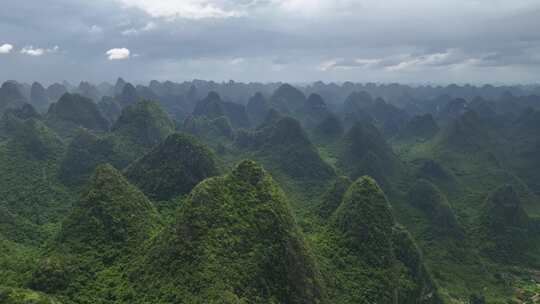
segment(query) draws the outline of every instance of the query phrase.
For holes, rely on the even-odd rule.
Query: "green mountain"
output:
[[[132,143],[145,148],[151,148],[158,144],[174,131],[174,125],[163,110],[159,106],[156,102],[148,101],[142,101],[129,106],[122,110],[121,115],[111,129],[114,134]]]
[[[332,178],[335,174],[332,168],[326,163],[321,158],[298,121],[292,118],[284,117],[276,121],[263,124],[260,128],[253,132],[243,132],[239,133],[236,141],[238,146],[249,151],[256,152],[258,159],[264,159],[265,164],[292,178],[305,179],[315,179],[324,181]]]
[[[32,105],[33,105],[42,112],[46,111],[49,105],[49,100],[46,93],[45,89],[40,83],[36,82],[35,81],[32,85],[31,90],[30,101]]]
[[[327,228],[315,236],[315,250],[320,254],[319,263],[324,266],[321,270],[329,296],[329,303],[442,303],[435,285],[425,266],[419,250],[410,236],[402,227],[396,226],[389,204],[384,193],[373,179],[366,176],[358,179],[349,187],[331,218]]]
[[[284,114],[291,114],[300,111],[305,106],[306,100],[306,96],[298,89],[288,84],[283,84],[276,90],[274,92],[270,98],[270,103],[271,107],[275,109]]]
[[[190,136],[181,134],[174,134],[169,136],[166,140],[147,154],[126,168],[125,174],[128,179],[148,196],[158,200],[167,200],[179,195],[188,194],[198,183],[207,178],[216,175],[218,171],[216,165],[214,158],[210,150],[200,143],[194,138]]]
[[[263,122],[266,117],[267,113],[269,110],[269,102],[265,96],[262,93],[258,92],[250,98],[247,104],[246,108],[246,112],[251,122],[254,126],[258,126]]]
[[[463,232],[457,220],[453,210],[444,194],[433,184],[426,180],[420,180],[417,181],[409,191],[407,195],[407,199],[408,203],[424,212],[429,220],[433,222],[433,234],[459,237],[463,237]]]
[[[485,204],[485,211],[482,218],[482,221],[486,229],[486,234],[490,241],[486,250],[490,256],[498,260],[510,262],[526,258],[526,253],[529,246],[529,234],[531,226],[531,222],[526,212],[518,195],[512,186],[506,185],[497,189],[492,193],[488,197]]]
[[[85,129],[78,129],[75,134],[73,139],[69,144],[63,158],[60,163],[59,178],[65,185],[76,186],[84,184],[93,172],[97,165],[104,163],[112,163],[116,165],[121,165],[121,160],[115,158],[113,142],[107,139],[102,139]]]
[[[340,205],[344,195],[350,186],[352,182],[347,176],[341,176],[337,178],[327,190],[322,197],[318,212],[321,218],[328,219]]]
[[[354,179],[364,175],[369,175],[376,179],[384,187],[391,187],[390,180],[400,169],[400,163],[393,151],[391,146],[387,143],[375,126],[371,124],[357,122],[352,127],[345,135],[339,145],[339,152],[340,157],[337,165],[349,176]]]
[[[0,115],[7,109],[18,108],[22,106],[26,101],[26,100],[20,91],[16,83],[8,81],[9,82],[4,82],[0,88]]]
[[[431,114],[426,114],[424,115],[418,115],[412,118],[404,127],[400,132],[399,136],[404,139],[413,139],[424,140],[431,139],[439,131],[439,127]]]
[[[226,117],[235,128],[245,128],[250,126],[249,119],[244,106],[239,104],[225,101],[222,101],[221,97],[215,92],[210,92],[207,97],[198,101],[194,108],[193,115],[196,117],[205,117],[210,120],[213,120],[222,117]]]
[[[132,185],[112,166],[105,164],[97,167],[81,196],[64,222],[55,240],[64,250],[62,252],[82,254],[96,253],[101,257],[113,258],[125,250],[138,246],[141,242],[150,237],[155,230],[159,228],[159,218],[151,202],[146,198],[142,192]]]
[[[107,297],[100,293],[101,284],[104,280],[112,282],[118,272],[115,265],[121,265],[128,256],[137,252],[137,248],[161,229],[161,221],[154,207],[141,191],[132,185],[112,166],[105,164],[97,167],[94,174],[67,217],[62,223],[61,228],[53,240],[47,246],[43,256],[33,273],[29,285],[32,289],[56,295],[67,303],[91,303],[107,301]]]
[[[95,131],[106,131],[108,128],[108,121],[103,117],[96,104],[91,99],[75,94],[66,93],[55,103],[51,104],[46,115],[47,124],[58,133],[65,136],[70,134],[76,129],[80,127]]]
[[[198,185],[180,207],[174,227],[165,231],[150,248],[141,265],[135,264],[134,272],[131,276],[144,291],[138,302],[184,301],[190,303],[321,303],[323,297],[318,270],[297,226],[282,191],[265,171],[252,161],[243,161],[228,175],[208,179]]]

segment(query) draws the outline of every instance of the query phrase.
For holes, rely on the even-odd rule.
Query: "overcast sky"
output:
[[[0,12],[0,80],[39,81],[46,83],[63,80],[111,81],[120,76],[134,82],[144,82],[152,79],[180,81],[196,78],[212,80],[312,82],[317,80],[334,81],[424,83],[540,83],[540,0],[200,0],[4,0]]]

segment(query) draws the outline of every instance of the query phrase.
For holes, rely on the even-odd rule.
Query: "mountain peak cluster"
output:
[[[0,303],[74,304],[79,303],[316,303],[446,304],[463,303],[537,303],[540,290],[540,86],[409,86],[397,84],[317,83],[299,86],[283,83],[220,83],[198,80],[180,83],[152,81],[147,85],[134,85],[119,77],[116,83],[56,83],[48,86],[7,81],[0,88]]]

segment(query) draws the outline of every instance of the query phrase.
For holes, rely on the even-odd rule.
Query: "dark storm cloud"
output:
[[[540,62],[540,3],[534,0],[501,1],[497,0],[415,0],[411,1],[389,0],[385,1],[365,0],[160,0],[58,0],[34,1],[7,1],[0,12],[0,45],[13,44],[13,50],[0,55],[0,79],[39,80],[48,82],[66,79],[75,80],[88,79],[93,81],[112,80],[119,75],[135,81],[158,79],[186,80],[194,78],[252,80],[314,81],[319,79],[332,81],[481,82],[539,82]],[[122,55],[112,56],[105,54],[112,49]],[[34,52],[20,53],[24,47]]]

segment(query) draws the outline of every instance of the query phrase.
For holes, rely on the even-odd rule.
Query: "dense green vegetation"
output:
[[[134,86],[121,79],[114,85],[83,83],[76,87],[5,82],[0,90],[0,303],[76,304],[113,303],[379,303],[402,304],[536,303],[540,293],[540,221],[539,188],[540,98],[509,87],[515,95],[494,88],[423,88],[348,84],[296,87],[286,84],[237,84],[151,82],[150,86]]]

